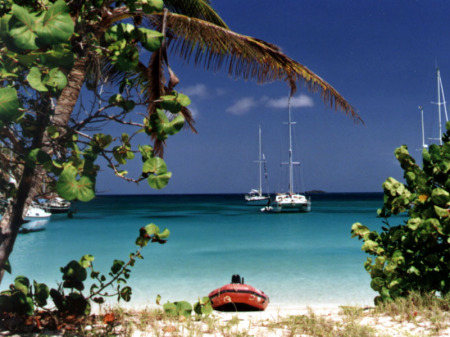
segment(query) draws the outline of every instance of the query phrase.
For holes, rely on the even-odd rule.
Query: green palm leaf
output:
[[[193,60],[195,64],[203,64],[207,70],[217,71],[223,68],[227,68],[230,75],[247,79],[255,79],[259,84],[279,80],[285,80],[291,89],[291,95],[297,90],[297,83],[303,84],[313,93],[319,92],[323,101],[336,109],[338,109],[351,116],[356,123],[364,123],[356,111],[333,87],[305,66],[288,57],[276,46],[258,39],[236,33],[226,28],[198,19],[170,12],[167,17],[167,36],[171,38],[171,52],[178,54],[187,61]],[[161,31],[162,23],[162,14],[147,16],[150,26]]]

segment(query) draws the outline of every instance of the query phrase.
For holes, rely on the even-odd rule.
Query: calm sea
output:
[[[45,231],[19,235],[11,260],[13,276],[7,274],[0,288],[5,289],[15,276],[22,274],[53,287],[61,280],[60,268],[73,259],[77,260],[84,254],[95,255],[94,268],[107,274],[114,259],[127,260],[129,253],[135,250],[135,240],[141,227],[153,222],[162,229],[169,228],[171,232],[169,240],[165,245],[151,244],[143,249],[144,259],[138,261],[132,271],[129,283],[133,288],[131,304],[137,306],[154,306],[157,294],[161,294],[162,302],[184,300],[193,302],[218,287],[230,282],[232,274],[240,274],[245,281],[268,294],[271,301],[269,307],[273,308],[334,306],[339,305],[371,305],[376,294],[370,287],[370,278],[362,265],[368,256],[360,250],[362,242],[351,238],[350,231],[353,222],[360,222],[372,229],[379,229],[382,224],[375,211],[382,206],[382,194],[325,194],[312,196],[312,212],[305,214],[269,214],[259,212],[259,207],[245,206],[243,195],[225,195],[99,196],[89,203],[78,203],[76,216],[70,220],[66,215],[53,215]]]

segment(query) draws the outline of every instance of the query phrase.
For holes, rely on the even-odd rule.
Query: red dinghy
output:
[[[212,304],[213,309],[220,311],[263,311],[269,303],[269,297],[261,291],[249,285],[244,284],[244,279],[237,275],[233,275],[231,283],[223,286],[214,290],[208,295]]]

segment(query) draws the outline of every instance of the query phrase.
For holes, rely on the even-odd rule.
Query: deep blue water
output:
[[[136,247],[134,243],[141,227],[153,222],[162,229],[167,228],[172,232],[166,245],[152,244],[142,249],[144,259],[137,262],[131,273],[129,283],[133,288],[132,305],[154,305],[157,294],[162,295],[162,301],[186,300],[193,302],[210,291],[229,282],[233,274],[240,274],[246,282],[262,290],[270,296],[271,307],[296,307],[338,305],[371,304],[375,294],[370,288],[370,278],[362,265],[368,256],[360,250],[362,242],[351,237],[350,230],[353,223],[360,222],[372,229],[379,229],[382,221],[376,217],[376,210],[382,206],[382,194],[321,194],[312,196],[312,212],[300,214],[270,214],[259,212],[259,207],[245,206],[243,195],[193,195],[99,196],[89,203],[77,203],[78,212],[72,220],[63,215],[54,215],[44,231],[19,236],[11,259],[14,276],[6,275],[2,286],[3,290],[19,273],[54,287],[61,279],[60,267],[73,259],[77,260],[84,254],[95,255],[94,267],[107,275],[113,259],[125,260]]]

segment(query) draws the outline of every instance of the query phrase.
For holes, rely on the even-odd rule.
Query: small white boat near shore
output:
[[[26,213],[24,219],[26,222],[21,227],[19,231],[21,233],[26,233],[40,231],[44,230],[51,217],[51,213],[46,212],[44,209],[31,205]]]

